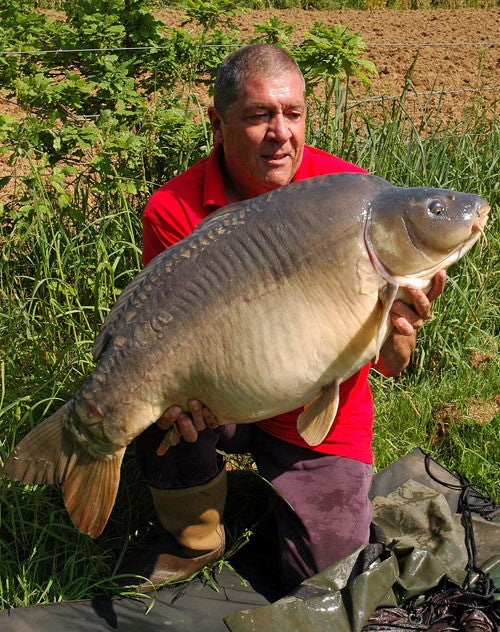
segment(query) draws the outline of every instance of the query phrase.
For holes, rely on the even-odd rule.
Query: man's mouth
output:
[[[277,154],[266,154],[262,155],[263,159],[269,162],[279,162],[283,161],[288,158],[288,154],[286,153],[281,153]]]

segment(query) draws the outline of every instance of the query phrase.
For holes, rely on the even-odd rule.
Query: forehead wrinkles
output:
[[[284,100],[289,100],[292,96],[292,91],[289,85],[280,85],[276,86],[271,86],[268,90],[269,96],[275,99]]]
[[[254,77],[243,85],[239,95],[238,101],[245,107],[252,106],[265,106],[278,104],[287,107],[305,107],[305,100],[301,82],[294,76],[283,78],[268,78]]]

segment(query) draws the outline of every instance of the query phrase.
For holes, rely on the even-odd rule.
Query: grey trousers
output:
[[[286,589],[290,591],[303,581],[369,541],[371,506],[368,496],[372,478],[372,466],[345,457],[326,455],[281,441],[260,430],[255,424],[221,426],[216,430],[204,430],[196,443],[188,443],[183,440],[159,458],[155,451],[165,433],[153,425],[135,440],[137,462],[150,486],[166,489],[188,487],[202,484],[213,478],[223,467],[223,458],[216,452],[216,448],[228,453],[251,453],[261,475],[270,482],[287,502],[277,502],[275,512],[279,538],[281,573]]]

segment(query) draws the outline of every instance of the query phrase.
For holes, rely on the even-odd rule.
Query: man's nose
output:
[[[277,114],[270,119],[267,134],[267,138],[270,140],[274,140],[281,143],[286,142],[292,135],[286,120],[282,114]]]

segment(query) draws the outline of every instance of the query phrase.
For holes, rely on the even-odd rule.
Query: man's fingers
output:
[[[414,327],[410,324],[406,318],[391,313],[391,319],[393,324],[395,328],[399,333],[404,335],[409,336],[414,332]]]
[[[203,407],[199,400],[191,399],[188,404],[192,417],[195,428],[199,431],[203,431],[206,427],[215,428],[219,425],[216,417],[207,407]]]
[[[395,301],[390,313],[392,322],[395,328],[403,335],[411,335],[415,329],[420,328],[423,324],[424,320],[412,308],[401,301]]]
[[[191,418],[184,414],[177,420],[177,426],[179,430],[180,435],[188,442],[195,442],[198,437],[198,432]]]
[[[410,335],[414,329],[420,328],[423,324],[431,315],[431,304],[443,291],[446,281],[446,273],[443,269],[434,274],[431,287],[427,295],[420,289],[408,287],[403,288],[404,292],[410,299],[412,304],[409,306],[401,301],[395,301],[391,311],[391,319],[394,326],[400,334]]]
[[[209,427],[214,428],[218,427],[218,420],[208,408],[202,406],[199,400],[193,399],[188,402],[189,413],[191,417],[185,413],[179,406],[175,405],[167,409],[156,422],[159,428],[166,430],[174,424],[177,423],[178,428],[181,435],[186,441],[191,442],[196,441],[198,437],[198,433]]]
[[[433,277],[431,288],[427,294],[419,289],[408,287],[403,288],[406,295],[410,298],[412,305],[405,308],[399,300],[395,302],[391,311],[391,315],[394,326],[403,334],[409,327],[403,323],[399,317],[404,317],[413,328],[418,328],[422,326],[423,322],[429,318],[431,314],[431,303],[443,292],[447,278],[445,270],[440,270]]]
[[[441,270],[435,274],[433,278],[432,285],[427,295],[429,302],[433,302],[443,291],[446,283],[447,278],[446,271]]]
[[[415,310],[425,321],[429,318],[431,311],[431,303],[443,292],[447,278],[446,271],[440,270],[433,277],[431,287],[426,295],[422,290],[409,287],[403,288],[404,291],[411,300]]]
[[[165,430],[172,426],[183,413],[181,408],[178,406],[173,406],[168,408],[157,421],[157,425],[162,429]]]
[[[413,288],[407,287],[403,289],[412,302],[413,309],[423,320],[427,320],[430,315],[430,301],[426,294],[421,290]]]
[[[197,431],[201,431],[205,429],[206,425],[202,410],[202,404],[197,400],[193,399],[188,401],[188,405],[192,418],[194,426]]]
[[[157,422],[157,424],[161,429],[166,430],[175,423],[177,423],[177,427],[182,438],[183,438],[188,442],[195,442],[198,437],[198,432],[191,418],[183,412],[179,406],[172,406],[165,411]]]
[[[218,427],[218,420],[208,408],[204,407],[202,410],[203,417],[207,426],[213,429]]]

